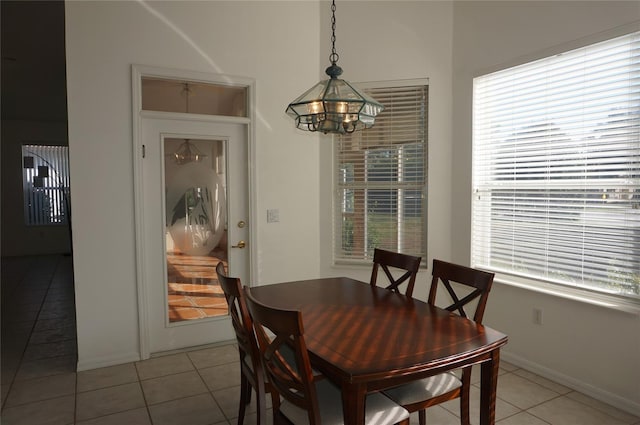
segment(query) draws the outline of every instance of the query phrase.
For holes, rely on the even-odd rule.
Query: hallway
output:
[[[4,407],[7,393],[17,382],[45,376],[75,372],[77,360],[75,314],[72,261],[71,256],[52,255],[51,256],[17,257],[3,257],[1,271],[2,285],[1,289],[2,309],[2,398]]]
[[[76,373],[77,354],[72,260],[70,256],[7,257],[2,258],[2,404],[1,424],[6,425],[152,425],[206,425],[235,423],[239,394],[239,373],[238,354],[235,344],[203,349],[127,364]],[[249,413],[245,424],[255,423],[255,413]],[[255,407],[251,406],[247,411],[255,412]]]

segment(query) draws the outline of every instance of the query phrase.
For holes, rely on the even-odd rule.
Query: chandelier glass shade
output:
[[[297,128],[307,131],[328,133],[345,134],[374,126],[375,117],[384,109],[383,105],[367,95],[361,92],[349,82],[338,78],[342,73],[342,69],[336,64],[339,58],[335,50],[335,0],[332,3],[332,52],[330,56],[331,65],[325,71],[330,78],[319,82],[288,105],[286,113],[294,119]]]

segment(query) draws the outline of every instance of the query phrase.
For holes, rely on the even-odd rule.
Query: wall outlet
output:
[[[543,310],[539,308],[534,308],[533,311],[533,323],[538,325],[542,325],[543,323]]]

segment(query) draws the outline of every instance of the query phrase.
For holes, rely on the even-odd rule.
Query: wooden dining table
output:
[[[344,419],[346,425],[364,425],[365,400],[367,394],[389,388],[418,379],[470,365],[481,363],[480,425],[491,425],[495,423],[495,406],[500,348],[507,343],[507,336],[490,328],[421,301],[349,278],[340,277],[307,280],[252,287],[251,294],[262,303],[277,308],[301,311],[305,338],[312,365],[342,388]]]

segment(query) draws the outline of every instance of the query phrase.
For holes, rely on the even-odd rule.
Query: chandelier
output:
[[[332,35],[331,39],[332,51],[329,57],[331,64],[325,71],[330,78],[320,82],[304,93],[287,106],[286,113],[295,119],[296,127],[306,131],[341,134],[350,133],[373,126],[377,115],[384,109],[383,105],[367,95],[361,92],[349,82],[338,78],[344,72],[337,64],[339,57],[335,48],[335,30],[336,26],[335,15],[336,6],[334,0],[331,7],[332,15]]]
[[[192,162],[201,162],[207,155],[202,153],[194,144],[189,141],[189,139],[185,139],[175,152],[166,155],[173,159],[177,165],[183,165]]]

